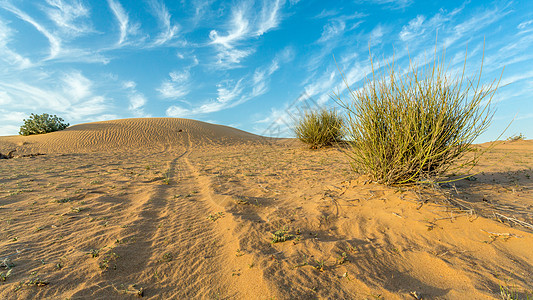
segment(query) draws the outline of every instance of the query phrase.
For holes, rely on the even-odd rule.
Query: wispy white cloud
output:
[[[141,117],[145,117],[147,116],[142,108],[146,103],[147,102],[146,98],[141,94],[137,93],[132,95],[129,98],[130,101],[129,110],[133,112],[135,116]]]
[[[5,29],[4,34],[0,33],[0,47],[2,47],[2,39],[4,42],[3,46],[4,54],[11,59],[9,64],[18,64],[20,68],[27,68],[38,65],[42,65],[43,62],[55,60],[56,61],[69,62],[108,63],[109,59],[103,55],[97,50],[87,50],[69,46],[63,46],[63,41],[72,35],[81,34],[81,32],[88,32],[92,30],[84,25],[77,24],[72,23],[79,17],[84,16],[86,8],[82,6],[81,2],[74,2],[74,4],[68,4],[61,0],[47,0],[47,2],[55,7],[50,11],[51,8],[45,8],[51,15],[55,24],[64,29],[53,33],[33,18],[9,2],[0,2],[0,7],[5,9],[11,12],[20,19],[28,23],[48,39],[50,46],[50,53],[44,60],[32,62],[27,58],[7,48],[5,41],[10,37],[11,31],[0,20],[0,29]],[[77,31],[72,27],[77,27]]]
[[[0,91],[0,105],[7,105],[11,103],[13,101],[11,97],[4,91]]]
[[[408,41],[424,33],[426,29],[423,25],[425,18],[423,15],[418,15],[416,18],[411,20],[408,25],[404,26],[403,26],[402,30],[399,35],[400,39],[404,41]]]
[[[190,78],[190,74],[188,70],[184,70],[186,71],[180,72],[175,71],[168,74],[170,79],[163,81],[161,85],[157,90],[163,98],[172,99],[179,99],[187,95],[190,91],[190,84],[189,82]]]
[[[243,49],[236,48],[246,40],[252,38],[256,38],[273,29],[277,28],[281,20],[281,9],[284,3],[282,0],[268,1],[265,0],[259,13],[255,14],[252,9],[252,3],[243,2],[232,9],[232,13],[228,28],[227,35],[222,35],[216,30],[211,30],[209,36],[211,43],[217,50],[217,66],[223,68],[232,68],[238,66],[243,59],[255,52],[255,48],[247,47]]]
[[[501,80],[500,84],[501,86],[505,86],[511,84],[517,83],[521,81],[529,79],[533,79],[533,70],[528,70],[528,71],[512,75],[513,76],[506,76]]]
[[[533,31],[533,20],[529,20],[522,22],[517,26],[517,30],[518,29],[520,34],[526,33],[532,31]]]
[[[274,61],[269,67],[264,69],[260,68],[256,69],[253,76],[253,85],[252,96],[255,97],[265,94],[268,90],[268,80],[271,75],[278,69],[279,69],[279,65],[277,61]]]
[[[223,48],[218,50],[217,57],[216,65],[217,67],[225,69],[238,68],[243,60],[244,59],[255,52],[255,49],[249,48],[250,49]]]
[[[13,32],[1,19],[0,21],[0,58],[6,63],[17,67],[22,69],[30,67],[32,65],[31,61],[27,58],[14,51],[8,47],[8,43],[12,40]]]
[[[123,87],[127,92],[127,96],[129,100],[129,104],[128,109],[132,112],[134,116],[139,117],[150,117],[150,115],[146,114],[144,110],[144,106],[146,105],[147,101],[146,97],[136,89],[136,83],[133,81],[127,81],[123,83]]]
[[[0,2],[0,6],[6,10],[11,12],[17,16],[20,19],[30,24],[38,31],[42,34],[48,39],[50,46],[50,51],[49,58],[52,59],[56,57],[60,53],[61,49],[61,42],[60,38],[53,34],[44,27],[33,18],[24,12],[19,9],[9,2]]]
[[[243,95],[244,86],[242,77],[239,81],[235,82],[231,80],[220,82],[222,83],[217,84],[217,98],[209,101],[199,106],[194,107],[190,109],[175,105],[168,107],[166,111],[167,116],[176,117],[189,117],[212,113],[238,105],[247,100]]]
[[[22,123],[22,121],[23,119],[28,117],[24,112],[16,111],[8,111],[4,109],[0,109],[0,113],[3,117],[3,119],[7,122],[18,122]]]
[[[494,23],[510,13],[510,10],[507,10],[508,5],[504,7],[496,7],[482,11],[476,13],[471,16],[465,21],[454,26],[450,33],[444,40],[444,44],[447,48],[461,38],[468,34],[470,36],[475,32],[479,31]]]
[[[5,136],[14,135],[18,132],[20,127],[15,125],[2,125],[4,126],[0,127],[0,136]]]
[[[90,13],[89,8],[84,5],[80,0],[73,0],[69,2],[64,0],[46,0],[46,3],[50,6],[42,7],[48,16],[62,31],[65,35],[78,35],[88,33],[94,31],[85,19],[89,17]]]
[[[515,38],[511,40],[498,50],[499,51],[492,52],[486,55],[485,60],[486,69],[490,71],[493,70],[511,66],[511,65],[531,60],[533,59],[533,54],[529,50],[533,45],[533,34],[525,35],[518,33]]]
[[[189,3],[191,4],[194,12],[194,16],[192,18],[192,24],[195,28],[198,24],[198,23],[202,22],[210,12],[209,10],[210,6],[214,1],[215,0],[191,0]]]
[[[386,34],[386,29],[383,25],[379,24],[378,25],[374,27],[370,33],[369,38],[372,45],[380,44],[384,35]]]
[[[280,0],[268,1],[263,1],[263,6],[260,15],[260,19],[258,23],[256,34],[261,35],[274,28],[278,26],[281,18],[280,15],[280,11],[285,1]]]
[[[226,104],[231,102],[241,95],[243,89],[242,84],[243,78],[236,83],[233,83],[233,81],[229,81],[217,84],[217,92],[218,96],[216,100],[217,100],[217,102],[222,104]]]
[[[64,110],[65,116],[73,120],[77,121],[82,120],[86,118],[95,117],[109,110],[108,101],[109,100],[102,96],[92,96],[74,105],[69,106],[68,109]]]
[[[335,11],[331,11],[326,13],[323,11],[319,17],[324,19],[325,15],[334,17],[328,19],[327,23],[323,27],[320,38],[315,43],[320,47],[313,53],[308,55],[306,66],[310,71],[316,71],[319,67],[323,66],[325,60],[331,61],[333,53],[340,48],[347,45],[350,45],[352,40],[358,40],[361,38],[345,37],[352,31],[357,28],[364,22],[363,18],[368,15],[356,11],[349,14],[341,14]],[[368,40],[368,37],[363,38]]]
[[[178,52],[176,55],[179,59],[184,60],[190,61],[189,65],[185,68],[187,69],[190,69],[199,65],[200,62],[197,56],[197,55],[194,54],[194,51],[192,51],[188,50],[190,51]]]
[[[130,23],[129,17],[127,13],[122,6],[118,0],[108,0],[108,4],[119,24],[119,38],[117,42],[117,46],[121,46],[127,43],[128,36],[137,34],[141,24],[135,23]]]
[[[59,113],[67,119],[72,120],[81,120],[87,117],[105,112],[109,108],[108,103],[108,99],[100,95],[95,95],[92,81],[85,77],[78,71],[70,71],[72,72],[62,74],[58,77],[48,78],[34,82],[26,82],[20,79],[15,78],[10,81],[0,81],[0,94],[7,94],[10,98],[19,100],[15,103],[11,102],[13,109],[36,111],[43,110],[55,112]],[[60,82],[60,89],[54,88],[54,82]]]
[[[290,5],[293,6],[298,4],[301,0],[289,0]]]
[[[236,83],[230,81],[222,82],[217,85],[217,97],[215,101],[211,101],[200,106],[195,112],[205,114],[222,110],[227,108],[236,106],[244,101],[246,101],[245,98],[241,97],[244,87],[242,85],[243,79],[241,79]]]
[[[340,79],[337,75],[337,71],[326,71],[314,81],[306,86],[305,89],[306,94],[310,97],[318,96],[318,104],[323,105],[329,100],[330,96],[334,89],[337,84],[338,86]]]
[[[92,83],[90,80],[85,77],[79,71],[75,71],[64,75],[62,79],[63,83],[63,88],[64,94],[68,96],[75,101],[78,101],[91,95]]]
[[[383,5],[388,8],[391,9],[403,9],[413,4],[415,0],[363,0],[363,2],[374,3],[374,4]]]
[[[318,41],[320,43],[326,42],[340,35],[345,31],[346,25],[344,21],[340,20],[334,20],[324,25],[323,30],[321,36]]]
[[[161,32],[154,42],[154,45],[157,46],[162,45],[172,40],[177,37],[179,30],[179,26],[171,23],[171,16],[165,4],[157,0],[151,0],[150,5],[151,9],[158,21],[161,31]]]
[[[0,108],[0,115],[3,115],[2,121],[3,121],[0,127],[0,136],[15,135],[19,132],[20,127],[23,123],[23,119],[28,117],[24,112],[18,111],[8,110]]]
[[[315,18],[319,19],[332,17],[337,15],[340,14],[340,10],[338,9],[333,9],[329,10],[323,9],[319,14],[314,17]]]
[[[265,67],[259,68],[255,70],[252,80],[252,91],[251,96],[256,97],[265,94],[268,90],[269,80],[273,73],[279,69],[281,64],[284,64],[293,60],[295,54],[293,48],[289,47],[286,47],[276,55],[271,64]]]
[[[235,45],[235,43],[247,37],[251,29],[249,20],[244,16],[247,15],[248,8],[244,4],[237,7],[232,11],[232,17],[230,23],[230,28],[227,35],[220,35],[216,30],[212,30],[209,35],[212,44],[221,46],[225,48],[233,48]]]
[[[171,105],[173,106],[168,107],[165,112],[167,116],[172,117],[191,117],[194,115],[193,114],[189,109],[183,108],[175,105]]]
[[[255,122],[253,129],[254,133],[264,136],[277,137],[282,137],[293,136],[291,128],[292,128],[294,114],[295,112],[289,108],[287,104],[280,108],[271,108],[271,111],[265,116]]]
[[[224,80],[217,84],[217,95],[216,99],[211,99],[199,105],[191,107],[187,102],[188,107],[173,105],[166,110],[166,115],[175,117],[196,116],[208,114],[235,107],[264,94],[269,90],[270,77],[285,64],[293,60],[295,55],[295,50],[291,47],[286,47],[275,55],[271,63],[261,67],[256,68],[252,76],[244,76],[237,81],[233,80]]]

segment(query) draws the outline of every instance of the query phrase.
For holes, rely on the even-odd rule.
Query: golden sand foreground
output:
[[[475,180],[463,180],[434,189],[388,187],[373,183],[351,172],[346,155],[336,148],[314,151],[308,150],[295,140],[264,138],[232,128],[185,119],[155,118],[119,120],[75,125],[65,130],[44,135],[0,137],[0,153],[16,149],[17,158],[0,160],[0,299],[119,299],[140,297],[162,299],[498,299],[502,291],[515,294],[521,299],[533,292],[533,228],[527,228],[533,221],[533,140],[502,143],[489,151],[476,168]],[[19,157],[39,153],[44,155]]]

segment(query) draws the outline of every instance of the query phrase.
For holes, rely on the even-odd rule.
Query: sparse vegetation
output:
[[[224,217],[224,212],[217,212],[219,213],[210,214],[206,217],[207,219],[212,221],[214,222],[218,220],[220,218]]]
[[[526,138],[521,132],[520,134],[512,136],[511,135],[508,139],[507,137],[507,141],[514,141],[525,140]]]
[[[278,230],[272,234],[272,240],[271,242],[272,244],[277,243],[284,242],[294,237],[294,235],[288,233],[288,231],[286,227],[285,227],[282,229]]]
[[[99,253],[101,249],[91,249],[87,254],[91,255],[94,259],[95,258],[99,256]]]
[[[337,262],[339,265],[343,264],[348,261],[347,257],[347,253],[346,252],[342,252],[342,254],[337,258]]]
[[[321,272],[324,272],[325,261],[323,260],[318,260],[317,258],[316,263],[317,264],[313,267],[317,270]]]
[[[58,117],[55,115],[50,115],[45,113],[38,115],[32,113],[28,119],[23,120],[24,124],[20,127],[19,134],[25,136],[37,134],[41,134],[48,133],[65,129],[70,125],[68,123],[64,123],[63,119]]]
[[[298,120],[294,130],[297,137],[299,139],[303,142],[309,145],[310,148],[315,149],[326,146],[329,146],[341,140],[342,134],[343,119],[333,110],[322,109],[318,110],[311,110],[304,112],[303,116]]]
[[[490,104],[500,82],[495,80],[488,85],[480,85],[481,69],[477,77],[465,78],[465,65],[461,75],[452,79],[444,65],[444,55],[440,63],[435,53],[434,60],[419,68],[416,64],[410,62],[408,72],[398,71],[394,62],[383,68],[384,72],[378,75],[372,62],[372,77],[366,80],[363,88],[355,90],[348,87],[349,101],[343,100],[340,94],[335,94],[335,100],[347,111],[346,135],[351,147],[349,154],[354,171],[371,175],[373,180],[386,184],[400,184],[420,181],[440,175],[449,169],[452,164],[472,150],[472,142],[489,127],[493,114]],[[467,160],[463,165],[471,165],[480,155]]]
[[[0,272],[0,281],[5,281],[10,277],[12,270],[13,269],[9,269],[8,271],[4,273],[5,272]]]
[[[502,300],[522,300],[520,299],[528,300],[533,299],[533,292],[527,292],[522,296],[524,297],[520,297],[520,294],[515,290],[505,285],[500,285],[500,296]]]
[[[170,176],[169,172],[166,172],[164,175],[163,182],[164,184],[169,185],[170,183]]]

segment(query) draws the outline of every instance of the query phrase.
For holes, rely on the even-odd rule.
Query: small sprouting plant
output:
[[[167,254],[166,252],[163,256],[163,259],[161,259],[165,262],[169,262],[173,260],[173,258],[174,258],[172,253],[168,252]]]
[[[343,119],[333,110],[322,109],[320,110],[314,110],[306,111],[300,119],[298,120],[294,130],[296,137],[306,144],[308,144],[311,149],[315,149],[326,146],[332,145],[340,141],[343,135],[342,133]]]
[[[58,117],[55,115],[50,115],[45,113],[38,115],[32,113],[28,119],[23,120],[24,124],[20,127],[19,134],[25,136],[37,134],[41,134],[48,133],[65,129],[70,125],[68,123],[64,123],[63,119]]]
[[[73,207],[72,206],[71,211],[75,213],[81,213],[79,212],[83,211],[87,209],[84,207]]]
[[[68,197],[67,198],[63,198],[55,201],[58,203],[67,203],[71,201],[72,201],[72,199]]]
[[[14,267],[15,265],[15,263],[14,265],[9,257],[6,257],[0,261],[0,267],[2,267],[6,269],[10,269]]]
[[[12,270],[13,269],[9,269],[6,273],[2,272],[0,272],[0,279],[1,281],[5,281],[10,277]]]
[[[272,240],[271,242],[272,244],[277,243],[284,242],[293,238],[295,236],[293,235],[288,233],[288,231],[286,227],[283,227],[285,228],[275,231],[272,235]]]
[[[324,272],[325,261],[323,260],[316,260],[316,266],[315,264],[314,268],[321,272]]]
[[[167,171],[164,175],[163,182],[167,185],[171,184],[170,183],[170,175]]]
[[[214,222],[225,215],[224,214],[223,212],[219,212],[214,214],[210,214],[206,217],[209,221],[210,220]]]
[[[339,265],[345,263],[347,260],[348,262],[347,258],[347,254],[348,253],[344,252],[338,257],[340,258],[337,258],[337,262]]]
[[[99,256],[99,253],[101,249],[91,249],[87,254],[91,255],[94,259],[95,258]]]
[[[49,284],[49,282],[42,279],[38,277],[31,279],[25,284],[30,285],[40,286],[39,287],[45,286]]]

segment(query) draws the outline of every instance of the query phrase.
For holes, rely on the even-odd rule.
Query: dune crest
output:
[[[5,151],[15,148],[20,152],[35,151],[61,153],[107,151],[114,151],[128,149],[138,149],[162,151],[166,149],[183,147],[189,144],[198,145],[228,145],[238,143],[250,143],[259,142],[262,138],[256,135],[227,126],[212,124],[194,120],[178,118],[132,118],[80,124],[74,125],[64,130],[41,135],[0,137],[0,149]]]

